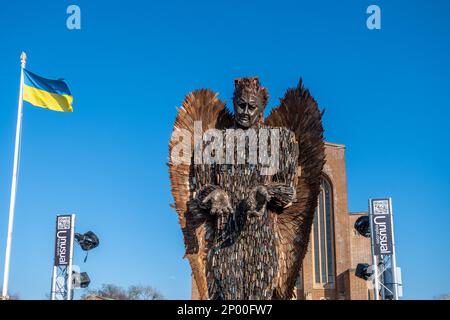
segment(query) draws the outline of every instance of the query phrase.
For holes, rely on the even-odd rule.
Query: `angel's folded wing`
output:
[[[274,298],[283,299],[291,298],[293,291],[309,241],[309,236],[320,189],[320,180],[325,158],[323,136],[322,115],[315,100],[305,88],[301,80],[296,88],[288,89],[279,106],[273,109],[266,120],[266,124],[275,127],[284,127],[294,132],[299,148],[298,164],[301,173],[298,179],[296,201],[279,215],[277,221],[277,250],[279,262],[279,271],[275,281],[275,287]]]
[[[193,196],[193,191],[191,187],[192,169],[192,164],[180,163],[171,157],[173,148],[180,142],[175,139],[171,139],[169,146],[169,169],[171,184],[171,189],[174,200],[173,206],[176,210],[179,217],[179,222],[182,228],[183,235],[186,248],[186,254],[192,269],[193,275],[199,291],[200,299],[207,299],[208,294],[205,265],[206,249],[208,246],[205,229],[206,221],[198,218],[189,213],[188,204]],[[190,134],[192,139],[194,136],[194,122],[201,121],[203,131],[213,128],[219,129],[230,125],[232,118],[224,103],[217,98],[217,94],[209,90],[201,89],[188,94],[185,98],[182,107],[178,108],[178,113],[174,125],[173,133],[180,130],[187,130]],[[190,150],[193,150],[193,140],[182,142],[191,144]]]

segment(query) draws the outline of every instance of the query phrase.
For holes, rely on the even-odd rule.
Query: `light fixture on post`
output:
[[[366,263],[359,263],[356,268],[355,272],[355,276],[362,279],[367,281],[372,275],[372,272],[369,271],[370,265]]]
[[[74,244],[75,240],[79,244],[82,250],[87,252],[99,246],[100,240],[94,232],[90,231],[83,234],[75,233],[75,214],[66,214],[64,215],[57,215],[55,238],[55,250],[52,277],[51,294],[50,293],[51,300],[73,300],[73,288],[87,288],[91,282],[90,278],[86,272],[79,272],[79,270],[74,270],[75,265],[73,264]],[[85,263],[88,256],[86,253]]]
[[[75,238],[76,240],[84,251],[88,251],[95,248],[99,245],[99,239],[94,232],[90,231],[87,232],[83,234],[77,233],[75,233]]]
[[[369,238],[371,234],[370,227],[370,221],[369,216],[365,215],[360,217],[355,221],[354,227],[358,232],[361,235],[367,238]]]
[[[73,281],[73,288],[86,288],[89,286],[90,282],[90,278],[86,272],[80,272],[82,273],[74,272],[73,273],[72,277]]]
[[[100,241],[99,240],[99,239],[95,233],[91,231],[87,231],[89,232],[83,233],[85,234],[75,233],[75,239],[78,243],[84,252],[85,250],[86,252],[86,256],[84,260],[85,263],[86,261],[88,256],[88,252],[93,249],[99,246]]]

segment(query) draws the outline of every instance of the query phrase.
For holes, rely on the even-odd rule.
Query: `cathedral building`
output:
[[[324,166],[320,194],[310,237],[309,245],[297,283],[296,290],[296,299],[305,300],[319,300],[324,299],[341,300],[365,300],[373,298],[373,291],[369,290],[366,281],[355,276],[355,269],[358,263],[372,263],[370,239],[362,236],[354,229],[354,223],[362,215],[367,215],[367,212],[350,213],[348,209],[347,179],[346,175],[345,145],[326,143],[326,162]]]

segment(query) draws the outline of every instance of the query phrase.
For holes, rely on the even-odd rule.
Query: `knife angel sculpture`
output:
[[[261,86],[257,77],[236,79],[233,99],[234,113],[230,112],[214,92],[204,89],[194,91],[187,95],[178,111],[169,147],[169,168],[174,207],[178,214],[186,249],[186,255],[192,269],[193,283],[198,288],[199,299],[290,299],[306,252],[319,191],[321,174],[325,158],[323,136],[322,115],[315,100],[304,87],[301,80],[296,88],[288,89],[279,106],[272,109],[269,116],[264,120],[264,110],[268,101],[268,91]]]

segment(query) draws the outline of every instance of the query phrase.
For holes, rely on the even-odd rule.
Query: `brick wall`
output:
[[[369,299],[368,292],[367,282],[365,280],[358,278],[354,275],[355,270],[358,263],[366,263],[371,264],[372,259],[371,254],[371,249],[370,238],[366,238],[360,235],[353,227],[354,223],[360,216],[367,215],[367,212],[362,212],[358,213],[353,213],[349,215],[349,223],[351,227],[349,231],[350,235],[351,264],[350,267],[351,279],[350,284],[351,300],[365,300]]]
[[[326,163],[324,167],[324,177],[330,181],[333,191],[333,204],[334,224],[335,266],[336,273],[335,278],[335,283],[323,288],[314,283],[314,270],[312,248],[311,241],[306,255],[304,260],[297,291],[297,299],[317,300],[324,299],[349,299],[364,300],[369,298],[367,284],[364,280],[357,278],[354,274],[357,263],[370,263],[371,259],[370,246],[370,240],[361,236],[355,232],[353,227],[354,223],[358,217],[366,213],[361,213],[349,214],[348,209],[347,179],[346,174],[345,151],[345,146],[336,144],[326,143]]]

